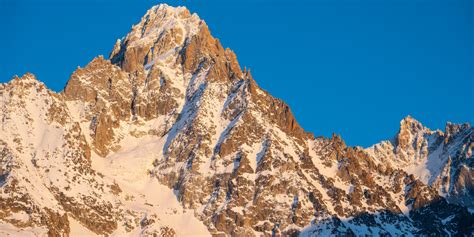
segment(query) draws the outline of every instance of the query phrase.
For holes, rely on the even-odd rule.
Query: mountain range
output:
[[[108,59],[98,56],[85,66],[73,72],[63,91],[57,93],[50,90],[32,74],[28,73],[0,85],[0,235],[5,236],[319,236],[474,236],[474,129],[468,124],[446,124],[445,131],[431,131],[409,115],[401,121],[399,132],[390,139],[367,148],[347,146],[339,135],[334,134],[331,138],[313,136],[299,125],[287,104],[258,86],[249,70],[241,68],[233,51],[222,46],[218,39],[212,36],[206,23],[183,7],[173,7],[163,4],[150,9],[125,37],[116,42]]]

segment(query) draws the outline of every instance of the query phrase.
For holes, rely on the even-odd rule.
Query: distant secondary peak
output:
[[[42,89],[46,88],[43,82],[39,81],[33,73],[28,72],[23,75],[24,76],[19,77],[17,76],[13,77],[11,81],[5,84],[5,85],[9,85],[14,87],[15,88],[28,88],[33,87]]]
[[[35,75],[29,72],[25,73],[20,79],[25,80],[33,80],[37,81],[37,79]]]
[[[470,129],[471,127],[469,123],[460,124],[456,124],[451,122],[447,122],[445,128],[445,133],[447,138],[452,137],[462,132]]]

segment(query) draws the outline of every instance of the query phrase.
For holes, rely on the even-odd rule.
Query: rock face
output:
[[[394,139],[382,142],[366,149],[346,146],[340,136],[315,138],[300,127],[286,104],[260,88],[248,70],[242,70],[234,53],[222,47],[218,40],[212,37],[206,23],[184,8],[162,5],[151,8],[128,35],[116,43],[108,60],[100,56],[73,73],[63,92],[55,94],[29,74],[0,86],[2,127],[0,141],[0,207],[0,232],[9,228],[33,233],[60,236],[75,232],[74,220],[93,234],[114,236],[210,234],[217,236],[279,236],[298,235],[309,236],[344,235],[353,236],[376,235],[468,235],[474,232],[473,214],[469,210],[474,203],[473,130],[468,124],[458,125],[448,123],[445,132],[431,131],[409,116],[402,121],[400,131]],[[165,206],[172,201],[177,203],[172,209]],[[178,223],[187,223],[186,229]]]
[[[64,96],[50,91],[30,73],[0,86],[0,104],[2,111],[2,122],[0,142],[0,171],[1,183],[0,204],[1,234],[7,236],[9,228],[15,228],[35,235],[68,236],[70,232],[70,222],[72,218],[96,235],[107,235],[114,232],[138,230],[149,233],[163,234],[168,233],[167,226],[161,225],[153,211],[137,210],[127,207],[128,197],[139,194],[122,193],[117,184],[92,168],[90,146],[83,133],[80,122],[72,118]],[[143,227],[140,222],[144,215],[149,215],[148,220],[156,223]],[[87,98],[87,88],[84,92],[82,99]]]
[[[413,118],[407,117],[401,121],[399,133],[390,141],[385,141],[371,147],[366,150],[373,158],[379,164],[398,168],[404,170],[408,173],[413,175],[424,183],[438,191],[439,195],[446,197],[449,201],[473,208],[474,206],[474,188],[473,183],[474,167],[473,158],[474,138],[474,129],[468,123],[460,125],[449,123],[446,124],[445,132],[437,131],[431,131]]]

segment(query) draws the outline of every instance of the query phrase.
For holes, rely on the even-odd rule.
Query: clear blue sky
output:
[[[397,132],[400,120],[407,115],[412,115],[430,128],[444,128],[446,121],[474,123],[474,22],[473,17],[474,0],[353,0],[271,1],[267,0],[245,1],[197,1],[183,1],[166,1],[171,5],[185,5],[207,22],[214,36],[219,38],[223,44],[237,52],[240,65],[250,67],[259,85],[275,96],[283,99],[290,105],[298,121],[307,130],[319,135],[331,136],[332,131],[341,134],[348,144],[367,146],[392,136]],[[71,73],[78,66],[84,66],[96,55],[108,55],[117,39],[127,34],[132,24],[137,23],[146,10],[160,1],[60,0],[0,0],[0,21],[2,25],[0,41],[0,82],[9,81],[12,76],[30,71],[55,91],[61,91]]]

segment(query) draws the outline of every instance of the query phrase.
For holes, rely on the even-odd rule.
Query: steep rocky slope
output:
[[[212,37],[206,23],[186,9],[162,5],[151,8],[128,35],[116,43],[108,60],[100,56],[73,73],[64,90],[56,95],[29,74],[0,86],[2,127],[0,141],[1,157],[0,233],[15,235],[21,233],[64,235],[81,232],[116,236],[131,235],[233,235],[237,236],[274,235],[393,235],[468,235],[474,231],[474,215],[468,211],[473,201],[473,129],[468,125],[447,125],[446,132],[431,131],[409,116],[403,120],[399,134],[391,141],[386,141],[366,149],[346,146],[341,137],[316,138],[298,125],[288,106],[259,87],[248,70],[242,70],[233,51],[223,48],[218,40]]]
[[[444,132],[438,130],[433,132],[411,117],[407,117],[401,121],[399,133],[390,141],[385,141],[371,147],[366,150],[378,164],[384,164],[404,170],[408,173],[437,190],[439,194],[446,197],[452,202],[458,203],[464,206],[474,208],[474,185],[473,181],[474,173],[473,153],[474,143],[474,129],[468,123],[464,124],[453,124],[448,122]]]
[[[76,226],[83,226],[95,234],[106,234],[115,233],[118,237],[125,233],[141,233],[145,235],[155,233],[161,236],[173,236],[176,232],[171,226],[163,225],[160,219],[166,215],[159,215],[166,211],[181,211],[179,206],[170,202],[168,207],[152,207],[156,201],[155,196],[145,197],[138,188],[131,191],[120,185],[120,177],[105,176],[98,170],[111,171],[107,168],[93,169],[91,160],[96,158],[91,151],[83,133],[79,122],[74,121],[62,95],[51,92],[31,74],[27,74],[20,78],[16,78],[0,87],[0,103],[2,110],[2,124],[0,141],[1,169],[0,217],[2,221],[0,233],[18,236],[17,230],[9,231],[13,226],[34,235],[65,236],[71,231],[71,223],[80,223]],[[167,192],[166,188],[154,184],[157,192]],[[194,219],[199,228],[200,223]],[[189,220],[189,216],[182,217]]]

